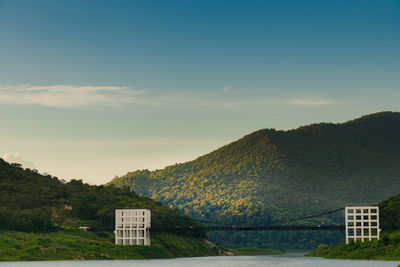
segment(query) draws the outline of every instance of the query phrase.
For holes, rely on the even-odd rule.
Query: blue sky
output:
[[[178,162],[190,160],[261,128],[289,129],[315,122],[342,122],[366,114],[384,110],[399,111],[400,81],[400,1],[136,1],[44,1],[0,1],[0,109],[2,128],[0,135],[0,154],[9,160],[30,161],[40,172],[47,172],[65,179],[78,178],[91,183],[104,183],[117,174],[121,175],[128,171],[146,168],[154,169]]]

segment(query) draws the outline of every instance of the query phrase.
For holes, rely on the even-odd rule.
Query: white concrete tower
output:
[[[115,244],[122,245],[150,245],[150,232],[149,232],[151,225],[151,211],[147,209],[116,209],[115,212]]]
[[[379,221],[379,206],[357,206],[355,207],[346,207],[345,210],[346,234],[346,244],[348,244],[351,240],[355,242],[359,241],[363,242],[366,240],[370,241],[375,239],[379,239],[380,234]]]

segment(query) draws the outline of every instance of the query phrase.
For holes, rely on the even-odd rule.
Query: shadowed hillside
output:
[[[45,176],[40,174],[33,170],[23,169],[19,164],[10,164],[0,159],[0,260],[51,260],[74,259],[115,259],[138,258],[163,258],[214,255],[224,252],[219,248],[211,248],[199,239],[206,237],[204,232],[169,233],[161,232],[152,233],[152,246],[122,246],[114,245],[114,235],[112,231],[101,230],[103,226],[114,228],[114,210],[118,208],[147,208],[152,210],[152,227],[173,226],[193,226],[198,225],[189,218],[150,198],[140,196],[126,188],[121,189],[112,187],[83,184],[81,180],[72,180],[68,182],[63,182],[49,175]],[[94,232],[85,232],[77,228],[83,225],[93,226],[101,229]]]
[[[22,168],[17,164],[9,164],[0,159],[0,228],[24,231],[53,231],[61,228],[65,223],[78,220],[90,220],[97,221],[98,225],[114,227],[114,210],[118,208],[148,208],[152,210],[152,226],[192,225],[190,218],[183,216],[160,203],[139,195],[124,188],[123,189],[85,184],[80,180],[74,180],[64,183],[51,175],[44,176],[32,170]]]

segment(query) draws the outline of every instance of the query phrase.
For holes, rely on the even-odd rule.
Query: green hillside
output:
[[[340,244],[331,246],[325,245],[321,245],[315,250],[308,254],[308,256],[331,258],[356,259],[400,260],[400,194],[397,195],[379,203],[380,211],[380,225],[384,227],[384,229],[381,234],[381,239],[369,242],[361,242],[351,243],[347,245],[344,242]]]
[[[283,222],[294,217],[337,208],[349,204],[353,205],[374,203],[400,192],[400,112],[383,112],[366,116],[341,124],[323,123],[310,125],[287,131],[279,131],[272,129],[259,130],[219,149],[192,161],[171,166],[152,172],[146,170],[131,172],[121,177],[113,179],[110,183],[118,187],[129,186],[138,193],[158,200],[190,216],[206,220],[233,221],[261,221],[265,223]],[[220,234],[218,239],[233,247],[244,240],[233,235]],[[283,234],[275,241],[280,244],[283,239],[290,244],[300,242],[299,235]],[[260,238],[259,234],[249,233],[247,241],[267,242],[266,246],[271,245],[271,237]],[[321,242],[314,234],[306,239],[312,241],[307,245],[314,246]],[[323,219],[326,222],[339,221],[339,215]],[[332,239],[330,235],[322,238]],[[250,245],[245,242],[241,245]]]
[[[114,245],[113,240],[114,234],[110,231],[100,231],[85,233],[77,227],[84,225],[93,226],[101,229],[114,226],[114,209],[119,208],[147,208],[152,210],[152,226],[156,227],[169,226],[192,226],[196,225],[191,219],[150,198],[140,196],[126,188],[88,185],[79,180],[73,180],[69,182],[63,182],[49,175],[44,176],[33,170],[24,169],[17,164],[9,164],[0,159],[0,260],[45,260],[81,258],[92,259],[108,258],[112,259],[131,258],[152,258],[215,255],[219,253],[217,249],[209,248],[201,239],[205,238],[205,233],[186,233],[172,235],[167,233],[152,233],[152,246],[147,247],[143,246],[129,247]]]

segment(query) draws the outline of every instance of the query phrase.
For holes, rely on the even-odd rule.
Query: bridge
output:
[[[302,224],[298,225],[294,224],[283,224],[279,222],[275,222],[267,224],[260,225],[260,222],[252,221],[235,221],[222,223],[215,221],[208,221],[196,219],[192,219],[196,222],[201,223],[201,225],[195,226],[176,226],[150,227],[152,226],[146,227],[149,231],[166,231],[164,232],[173,231],[243,231],[303,231],[312,230],[321,231],[325,230],[330,231],[334,230],[343,231],[346,229],[346,225],[336,224],[317,224],[319,225]],[[344,210],[345,207],[337,209],[317,214],[290,219],[291,222],[318,217],[338,212]],[[87,230],[114,230],[114,227],[87,227]],[[392,228],[381,225],[380,228],[389,230]]]
[[[248,226],[232,225],[229,226],[225,225],[222,226],[195,226],[181,227],[177,226],[161,227],[152,227],[147,229],[151,232],[174,232],[201,231],[257,231],[291,231],[318,230],[330,230],[328,231],[336,230],[345,231],[345,225],[261,225],[252,225]],[[86,231],[113,230],[115,229],[112,227],[82,227],[78,228]]]
[[[346,237],[346,243],[353,241],[361,241],[379,239],[379,233],[381,229],[379,226],[379,207],[375,206],[359,206],[355,207],[345,207],[317,214],[290,219],[291,224],[284,224],[281,222],[272,222],[262,225],[252,222],[216,222],[196,220],[195,221],[208,224],[209,225],[175,226],[161,226],[151,227],[151,211],[147,209],[126,209],[116,210],[115,231],[116,238],[115,239],[116,244],[123,245],[150,245],[150,232],[155,232],[159,231],[168,232],[188,232],[197,231],[201,232],[210,231],[311,231],[333,231],[338,230],[343,232]],[[302,224],[296,225],[295,222],[317,217],[334,213],[345,209],[345,225],[335,224],[320,224],[316,225],[308,224]]]
[[[221,222],[209,221],[196,219],[192,219],[198,223],[207,224],[215,224],[211,226],[185,227],[152,227],[151,230],[158,231],[171,231],[188,230],[219,231],[261,231],[265,230],[274,231],[285,231],[308,230],[337,230],[344,231],[346,227],[343,225],[336,224],[334,225],[327,225],[323,224],[319,225],[303,225],[283,224],[284,221],[277,221],[267,224],[261,225],[254,221],[238,221],[226,223],[221,224]],[[345,207],[337,209],[311,215],[294,218],[291,218],[290,221],[293,222],[319,217],[335,213],[341,211],[345,209]]]
[[[235,221],[222,223],[217,221],[209,221],[197,219],[192,220],[202,225],[196,226],[186,226],[188,227],[176,226],[157,227],[152,226],[148,227],[149,231],[196,231],[265,231],[275,231],[318,230],[336,230],[345,231],[345,225],[338,225],[340,224],[330,225],[321,224],[319,225],[302,225],[284,224],[278,221],[267,224],[260,225],[260,222],[252,221]],[[317,214],[295,218],[290,219],[291,222],[318,217],[338,212],[344,210],[345,207],[333,210]],[[86,230],[94,231],[99,230],[114,230],[114,227],[89,227],[91,228]]]

